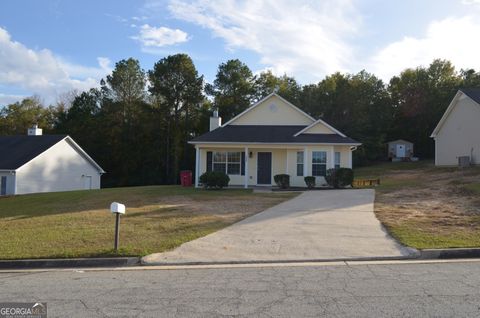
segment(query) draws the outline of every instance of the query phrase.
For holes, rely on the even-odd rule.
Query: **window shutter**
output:
[[[245,152],[242,152],[241,155],[241,175],[244,176],[245,174]]]
[[[212,170],[212,162],[213,158],[212,160],[213,155],[211,151],[208,151],[207,153],[206,166],[206,170],[207,172],[211,172]]]

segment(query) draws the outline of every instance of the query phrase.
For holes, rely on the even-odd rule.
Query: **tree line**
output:
[[[415,154],[421,158],[431,158],[434,154],[434,144],[429,136],[458,89],[464,87],[480,87],[480,72],[470,69],[457,71],[449,61],[435,60],[427,67],[408,68],[386,83],[373,74],[363,71],[356,74],[335,73],[314,84],[300,85],[294,78],[287,75],[277,76],[268,70],[255,76],[246,64],[236,58],[220,64],[214,82],[206,84],[203,76],[199,74],[191,58],[185,54],[176,54],[160,59],[148,72],[142,69],[138,60],[131,58],[117,62],[112,73],[100,82],[100,87],[81,92],[73,92],[64,96],[54,105],[44,106],[38,97],[32,97],[0,108],[0,135],[25,134],[27,128],[36,122],[47,134],[68,134],[82,146],[107,172],[102,181],[104,186],[117,186],[179,183],[179,170],[193,170],[195,158],[194,149],[187,141],[209,130],[209,118],[214,108],[226,122],[255,102],[274,91],[317,119],[321,118],[349,136],[363,143],[354,154],[354,165],[364,165],[387,158],[385,142],[396,139],[405,139],[415,143]]]

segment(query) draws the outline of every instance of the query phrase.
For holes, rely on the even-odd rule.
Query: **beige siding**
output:
[[[17,194],[21,194],[41,192],[49,192],[79,190],[85,189],[87,179],[91,178],[91,188],[96,189],[100,188],[100,175],[97,169],[78,152],[65,140],[63,140],[17,170]]]
[[[322,123],[320,122],[317,123],[303,132],[302,134],[336,134],[333,130]]]
[[[472,156],[472,159],[475,164],[480,164],[480,106],[467,97],[459,100],[452,110],[440,129],[435,139],[436,155],[436,165],[442,166],[457,165],[459,156]]]
[[[307,151],[305,166],[306,164],[307,175],[311,175],[312,155],[312,151],[327,151],[327,169],[334,167],[334,152],[341,152],[341,167],[346,167],[351,168],[351,153],[350,146],[290,146],[288,149],[277,146],[266,146],[263,148],[257,145],[248,145],[248,150],[246,157],[248,160],[248,186],[257,185],[257,152],[272,152],[272,177],[271,184],[274,185],[273,175],[286,173],[290,175],[291,186],[301,187],[305,187],[304,176],[297,176],[297,163],[296,159],[297,155],[297,151]],[[239,151],[241,152],[245,150],[244,146],[237,147],[219,146],[215,147],[211,146],[200,147],[199,153],[200,163],[199,176],[206,171],[206,155],[208,151]],[[237,175],[230,175],[230,185],[235,186],[244,186],[245,182],[245,176]],[[326,183],[323,177],[317,177],[317,185],[323,185]],[[252,157],[248,158],[251,151]]]
[[[298,111],[276,96],[273,95],[260,104],[229,124],[233,125],[309,125],[313,123],[313,121],[305,115]]]

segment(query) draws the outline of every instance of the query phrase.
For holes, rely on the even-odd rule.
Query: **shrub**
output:
[[[278,187],[282,189],[286,189],[290,187],[290,176],[287,174],[279,174],[274,176],[274,180]]]
[[[347,186],[351,186],[353,182],[354,176],[353,170],[348,168],[340,168],[336,169],[331,169],[327,170],[325,178],[327,182],[331,187],[336,188],[343,188]]]
[[[221,189],[224,187],[228,186],[230,179],[228,175],[222,172],[214,171],[209,171],[211,172],[206,172],[201,175],[199,179],[200,183],[206,188]]]
[[[316,184],[316,180],[314,176],[308,176],[304,177],[305,182],[307,186],[309,189],[313,189],[314,188]]]

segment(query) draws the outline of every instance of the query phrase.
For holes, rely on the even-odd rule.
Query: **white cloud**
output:
[[[131,38],[141,42],[142,46],[146,48],[157,47],[162,47],[176,44],[185,42],[189,40],[187,33],[179,29],[172,29],[165,27],[154,27],[147,24],[143,24],[140,28],[139,34]]]
[[[25,98],[27,97],[26,95],[10,94],[6,94],[0,93],[0,110],[1,108],[1,107],[15,102]]]
[[[450,60],[457,68],[471,68],[480,69],[480,60],[477,53],[480,52],[480,41],[476,40],[475,35],[480,34],[480,21],[472,17],[463,17],[461,18],[448,18],[430,23],[427,29],[425,36],[420,38],[409,37],[405,37],[401,40],[392,43],[386,46],[377,53],[372,59],[369,69],[383,79],[388,80],[391,76],[396,75],[406,68],[429,65],[433,60],[438,58]]]
[[[352,47],[348,43],[348,37],[356,34],[361,24],[361,20],[354,7],[353,0],[299,1],[277,0],[252,0],[246,1],[234,0],[221,2],[210,0],[171,0],[168,7],[174,17],[198,25],[211,31],[215,37],[222,38],[225,42],[228,50],[245,49],[253,51],[261,55],[260,63],[266,67],[270,67],[278,74],[288,73],[294,74],[301,80],[318,80],[326,74],[337,71],[347,70],[354,60]]]
[[[107,74],[111,72],[110,65],[110,59],[102,57],[98,58],[98,67],[88,67],[68,62],[57,56],[47,49],[36,50],[30,49],[21,43],[12,40],[10,34],[4,29],[0,27],[0,85],[8,86],[20,88],[32,94],[37,94],[44,98],[47,103],[53,102],[58,95],[74,89],[85,90],[99,85],[99,80]],[[7,100],[5,97],[1,99]],[[11,98],[7,99],[11,102]]]

